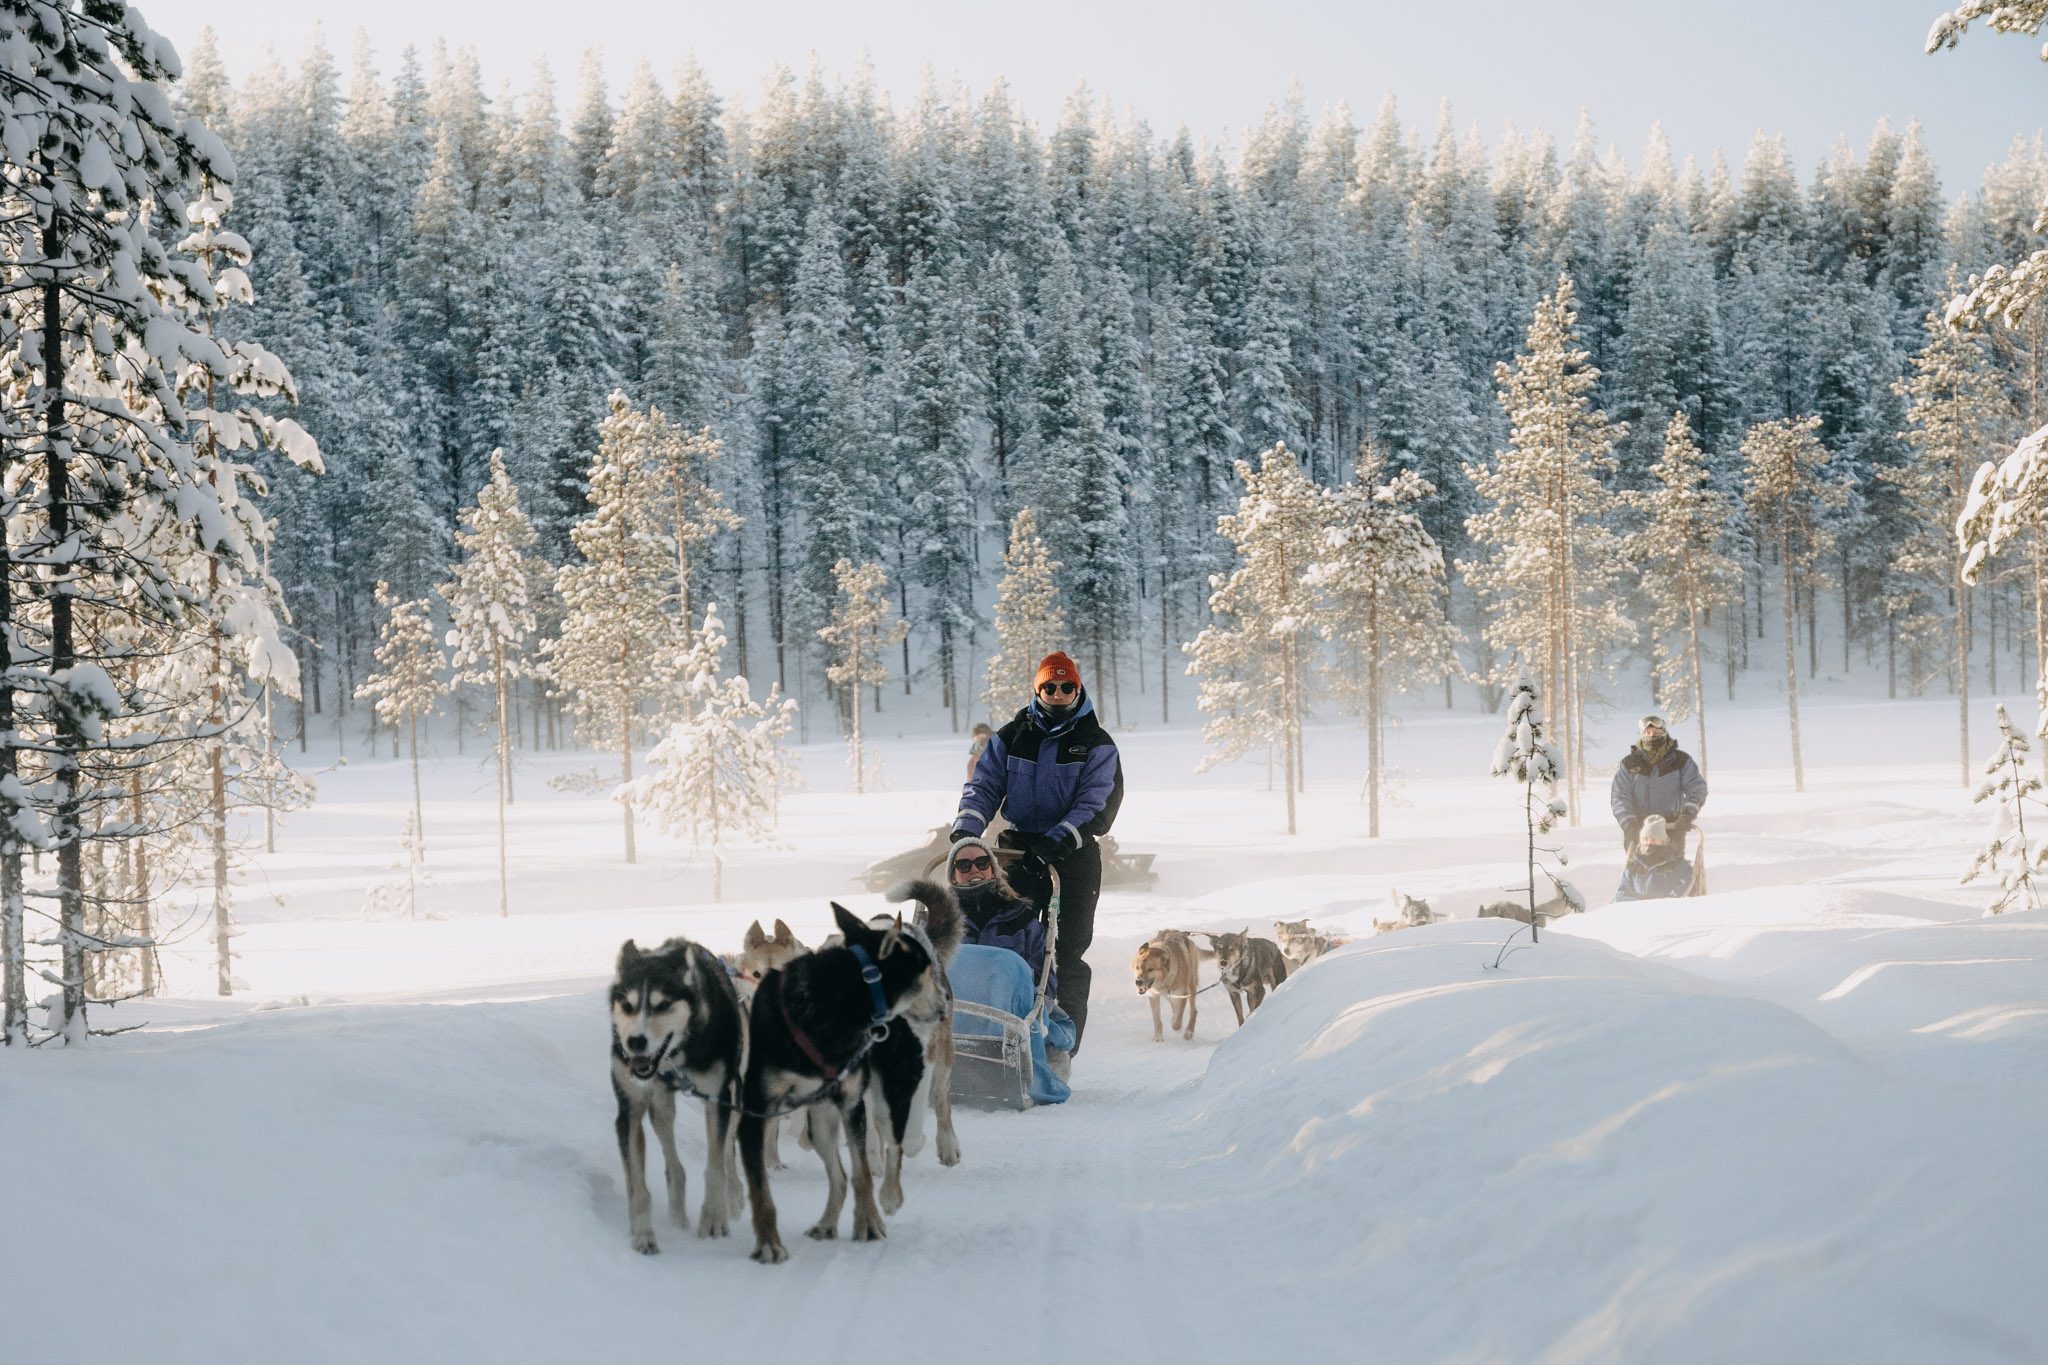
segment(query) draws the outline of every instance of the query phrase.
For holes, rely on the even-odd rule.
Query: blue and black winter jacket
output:
[[[1123,781],[1118,750],[1095,716],[1092,701],[1084,691],[1070,715],[1054,724],[1035,699],[992,736],[963,791],[953,835],[981,835],[999,810],[1016,830],[1025,835],[1050,834],[1070,841],[1077,850],[1110,830],[1122,798]]]

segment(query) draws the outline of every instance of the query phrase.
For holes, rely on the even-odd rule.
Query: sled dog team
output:
[[[725,959],[682,937],[645,950],[629,939],[621,948],[611,989],[611,1073],[633,1248],[648,1255],[657,1251],[645,1146],[649,1127],[661,1148],[670,1217],[687,1228],[686,1177],[674,1137],[678,1095],[695,1096],[704,1102],[707,1160],[697,1236],[725,1237],[742,1199],[751,1210],[757,1262],[787,1260],[768,1174],[781,1166],[778,1137],[783,1118],[802,1121],[798,1141],[818,1154],[829,1181],[826,1208],[807,1236],[834,1239],[849,1191],[854,1205],[851,1240],[878,1241],[903,1203],[902,1161],[922,1147],[926,1106],[936,1114],[938,1160],[949,1167],[962,1159],[949,1102],[952,998],[945,970],[962,941],[962,914],[951,888],[916,880],[889,891],[888,900],[919,904],[913,920],[885,913],[865,921],[834,903],[838,932],[812,951],[779,919],[772,934],[752,925],[738,954]],[[1161,1000],[1172,1000],[1175,1032],[1194,1037],[1200,960],[1214,958],[1240,1024],[1288,974],[1342,943],[1300,921],[1276,923],[1276,941],[1250,934],[1162,931],[1140,947],[1134,966],[1137,988],[1151,1000],[1155,1041],[1162,1039]]]

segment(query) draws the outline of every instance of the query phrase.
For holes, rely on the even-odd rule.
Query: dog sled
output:
[[[1043,867],[1049,891],[1043,899],[1031,897],[1047,930],[1043,962],[1034,979],[1026,960],[1006,947],[961,946],[949,971],[954,994],[953,1021],[954,1058],[950,1091],[954,1103],[978,1109],[1023,1110],[1040,1103],[1057,1103],[1067,1098],[1067,1084],[1050,1070],[1045,1048],[1074,1045],[1073,1024],[1055,1005],[1049,988],[1056,960],[1060,894],[1057,870]],[[1006,1006],[1024,1006],[1021,1014]]]
[[[1653,816],[1646,820],[1626,861],[1620,885],[1613,900],[1619,902],[1703,896],[1707,892],[1703,833],[1696,828],[1690,830],[1692,849],[1688,855],[1686,835],[1671,838],[1664,817]]]
[[[939,825],[933,829],[925,842],[919,846],[869,865],[860,875],[865,890],[879,892],[908,879],[923,875],[950,850],[951,825]],[[1097,841],[1101,853],[1104,888],[1147,886],[1158,880],[1158,873],[1152,869],[1156,854],[1122,852],[1112,836],[1104,835]],[[993,842],[1001,832],[1003,825],[1000,818],[986,830],[986,837]]]

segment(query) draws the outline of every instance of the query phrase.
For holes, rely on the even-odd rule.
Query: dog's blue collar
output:
[[[850,943],[849,948],[861,967],[861,974],[868,990],[873,1011],[869,1028],[871,1037],[879,1042],[888,1032],[890,1020],[888,1005],[881,983],[881,973],[864,948]]]

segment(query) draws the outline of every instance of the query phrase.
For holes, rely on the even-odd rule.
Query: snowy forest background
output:
[[[445,577],[456,526],[499,448],[547,560],[565,560],[612,390],[720,441],[710,476],[739,521],[693,560],[694,594],[722,605],[737,670],[812,704],[823,700],[836,561],[880,562],[910,633],[893,670],[964,725],[976,718],[1008,517],[1032,506],[1055,560],[1075,650],[1112,721],[1170,714],[1166,685],[1209,616],[1209,576],[1234,562],[1216,522],[1244,493],[1231,465],[1281,441],[1319,485],[1347,484],[1365,443],[1433,487],[1416,510],[1446,559],[1461,669],[1494,684],[1505,663],[1480,628],[1484,605],[1457,568],[1479,500],[1469,475],[1509,439],[1494,368],[1523,349],[1537,302],[1570,275],[1599,408],[1629,428],[1601,482],[1616,493],[1649,488],[1673,411],[1682,412],[1734,514],[1725,545],[1743,568],[1733,616],[1712,623],[1713,667],[1746,668],[1774,580],[1744,504],[1743,436],[1756,424],[1814,414],[1839,496],[1822,511],[1831,552],[1795,585],[1817,668],[1817,624],[1839,638],[1841,667],[1888,669],[1894,693],[1957,683],[1947,623],[1958,602],[1947,556],[1900,553],[1940,527],[1887,472],[1912,462],[1905,379],[1950,278],[2036,249],[2048,158],[2035,137],[1973,184],[1945,184],[1914,129],[1884,126],[1805,169],[1762,132],[1739,158],[1679,159],[1655,128],[1634,168],[1583,123],[1567,146],[1510,127],[1492,144],[1442,110],[1430,129],[1281,102],[1233,149],[1110,112],[1079,89],[1049,133],[1022,119],[1005,93],[930,86],[901,110],[864,80],[776,71],[750,104],[711,89],[692,65],[609,92],[591,59],[566,107],[544,65],[524,89],[487,96],[470,54],[406,50],[387,84],[362,43],[347,74],[325,50],[230,81],[206,39],[190,53],[178,97],[226,139],[238,168],[232,224],[252,242],[256,303],[224,322],[289,359],[327,474],[274,478],[275,558],[313,711],[349,713],[378,634],[374,584],[420,599]],[[2028,330],[1996,329],[1982,349],[2008,400],[1969,468],[2044,421],[2040,310]],[[2030,576],[1981,583],[1969,625],[1978,668],[2032,670]],[[1637,631],[1603,645],[1613,666],[1650,657],[1652,613],[1627,575],[1613,585]],[[537,741],[562,743],[541,678],[520,681]],[[1617,499],[1603,517],[1618,535],[1643,517]]]

